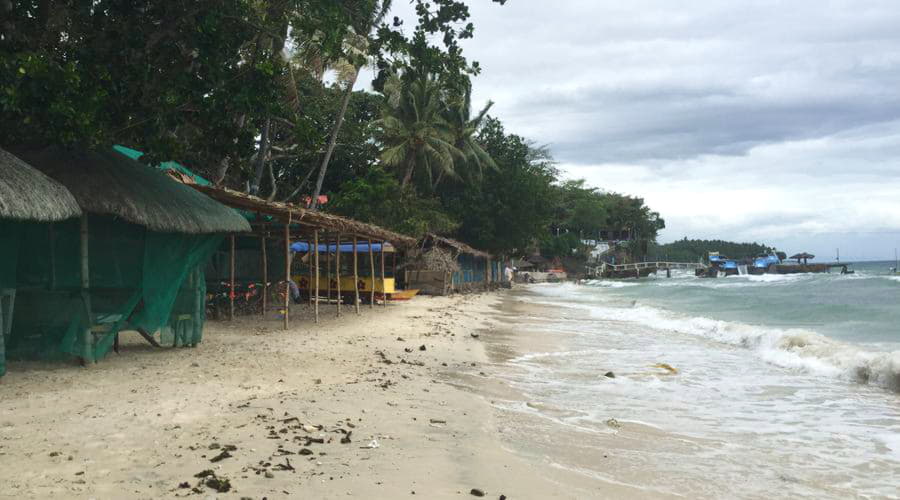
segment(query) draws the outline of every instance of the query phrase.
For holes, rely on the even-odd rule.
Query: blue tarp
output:
[[[767,255],[769,256],[760,257],[755,259],[753,264],[755,268],[766,269],[772,264],[780,264],[781,262],[777,256],[773,255]]]
[[[305,253],[309,252],[311,245],[307,242],[294,242],[290,247],[292,252],[299,253]],[[319,253],[334,253],[336,249],[336,245],[332,244],[328,245],[323,244],[319,244]],[[341,253],[353,253],[353,243],[342,243],[340,247]],[[360,243],[357,243],[357,253],[369,253],[369,243]],[[382,243],[372,243],[372,249],[373,253],[380,253],[382,250]],[[386,248],[388,252],[394,251],[394,247],[389,244],[385,244]]]

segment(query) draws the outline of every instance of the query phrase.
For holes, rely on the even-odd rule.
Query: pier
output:
[[[641,262],[626,264],[616,264],[602,263],[600,266],[587,267],[588,276],[592,278],[634,278],[645,277],[660,270],[665,270],[667,277],[671,277],[671,269],[684,269],[688,270],[705,269],[708,267],[704,263],[684,262],[654,261],[656,262]]]

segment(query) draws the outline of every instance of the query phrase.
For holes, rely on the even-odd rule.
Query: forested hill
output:
[[[735,259],[740,259],[774,251],[774,248],[758,243],[741,243],[718,240],[691,240],[685,239],[662,245],[651,245],[648,249],[647,258],[683,262],[694,262],[700,260],[705,260],[709,252],[718,252],[722,255]]]

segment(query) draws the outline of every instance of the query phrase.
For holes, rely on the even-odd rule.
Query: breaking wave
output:
[[[829,338],[811,330],[796,328],[782,329],[697,317],[679,316],[661,309],[636,304],[630,308],[623,308],[596,306],[591,308],[592,316],[601,319],[631,322],[659,330],[672,331],[706,338],[717,342],[747,348],[768,363],[788,369],[834,377],[883,387],[900,393],[900,351],[875,352]]]

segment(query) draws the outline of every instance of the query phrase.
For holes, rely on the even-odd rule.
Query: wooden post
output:
[[[290,233],[291,213],[289,212],[287,223],[285,225],[284,231],[285,267],[285,282],[286,288],[285,292],[284,305],[283,327],[286,331],[289,327],[289,307],[291,291],[290,285],[292,280],[291,271],[290,242]]]
[[[340,265],[341,247],[340,249],[341,241],[341,236],[339,232],[336,239],[336,265],[335,265],[337,288],[336,286],[337,303],[336,308],[337,316],[340,317],[341,315],[342,298],[341,293],[341,278]]]
[[[313,258],[313,241],[307,240],[308,248],[307,261],[309,269],[308,297],[310,306],[312,306],[313,302],[313,281],[314,277]]]
[[[86,324],[81,333],[82,348],[81,363],[84,367],[93,360],[91,327],[93,322],[89,290],[90,286],[89,269],[88,214],[84,213],[80,220],[80,250],[81,292],[86,314]]]
[[[268,287],[267,260],[267,248],[265,228],[263,228],[263,234],[261,240],[262,264],[263,285],[262,304],[262,309],[261,314],[264,320],[267,309]]]
[[[376,280],[375,275],[375,268],[373,247],[373,243],[370,238],[368,241],[369,252],[371,285],[370,298],[370,308],[374,308],[375,292],[375,284]]]
[[[359,303],[360,301],[358,283],[359,279],[358,274],[358,257],[357,240],[357,236],[354,235],[353,240],[353,275],[355,307],[355,311],[358,316],[360,313],[360,307]]]
[[[230,279],[229,302],[229,320],[234,321],[234,310],[235,288],[235,237],[232,233],[230,236]]]
[[[331,257],[330,244],[326,237],[325,247],[326,245],[326,273],[327,293],[328,303],[330,303],[332,294],[331,291]]]
[[[315,265],[315,297],[314,302],[315,318],[315,322],[319,324],[319,252],[319,247],[318,228],[314,232],[314,241],[315,255],[314,253]]]
[[[382,241],[381,248],[381,277],[383,289],[383,307],[386,307],[387,303],[387,297],[385,277],[385,254],[386,246],[384,241]]]

